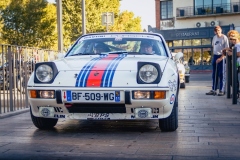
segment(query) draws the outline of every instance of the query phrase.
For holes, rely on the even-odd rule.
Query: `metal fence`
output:
[[[24,109],[29,107],[28,100],[28,96],[26,92],[27,84],[29,78],[34,69],[34,64],[38,62],[54,60],[57,56],[57,51],[42,49],[22,46],[6,45],[0,44],[0,114],[19,110]]]

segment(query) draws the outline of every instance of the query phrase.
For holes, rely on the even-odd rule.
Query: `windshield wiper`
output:
[[[86,55],[97,55],[94,53],[78,53],[76,54],[70,55],[68,56],[73,56]]]
[[[128,52],[126,51],[111,51],[113,52],[108,52],[108,54],[128,54]]]

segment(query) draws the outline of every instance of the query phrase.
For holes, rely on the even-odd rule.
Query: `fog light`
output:
[[[39,91],[40,98],[44,98],[48,99],[51,98],[55,98],[55,92],[53,91]]]
[[[150,91],[134,91],[134,99],[149,99],[150,97]]]
[[[154,99],[165,99],[166,97],[166,91],[154,91]]]

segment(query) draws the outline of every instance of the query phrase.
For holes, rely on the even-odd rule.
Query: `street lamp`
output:
[[[57,6],[57,21],[58,37],[58,52],[63,53],[63,39],[62,24],[62,0],[56,0]]]
[[[82,33],[83,35],[86,34],[85,20],[85,0],[82,0]]]

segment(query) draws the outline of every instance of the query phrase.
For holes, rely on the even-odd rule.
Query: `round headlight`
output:
[[[53,76],[53,71],[51,67],[47,65],[40,65],[36,70],[36,77],[39,81],[44,82],[48,82],[52,80]]]
[[[157,68],[152,65],[145,65],[141,67],[139,71],[139,77],[142,81],[146,83],[150,83],[154,82],[157,78],[158,76],[158,72]]]

